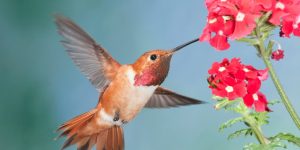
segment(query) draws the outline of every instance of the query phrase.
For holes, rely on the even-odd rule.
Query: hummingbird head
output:
[[[135,81],[134,85],[139,86],[151,86],[160,85],[165,79],[168,74],[171,59],[174,53],[186,46],[195,42],[198,41],[198,38],[178,46],[177,47],[170,50],[159,50],[161,49],[155,50],[151,50],[145,53],[140,57],[139,57],[133,65],[133,67],[136,73],[134,80]]]

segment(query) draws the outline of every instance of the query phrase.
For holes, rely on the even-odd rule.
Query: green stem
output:
[[[259,128],[255,121],[251,116],[248,115],[250,114],[245,114],[247,115],[244,115],[246,123],[247,122],[254,133],[256,137],[260,143],[260,144],[265,145],[267,145],[267,140],[263,135],[262,130],[261,132],[260,126]]]
[[[293,120],[295,124],[298,128],[300,131],[300,121],[299,117],[296,112],[288,98],[279,80],[271,63],[268,57],[264,56],[262,56],[264,62],[269,71],[269,73],[276,88],[280,96],[282,101],[290,115]]]
[[[276,74],[274,69],[269,59],[268,50],[266,50],[263,40],[260,37],[259,32],[257,32],[257,36],[259,39],[259,44],[257,48],[258,48],[262,58],[265,64],[268,69],[269,73],[276,88],[280,96],[282,101],[290,115],[296,126],[300,129],[300,121],[299,117],[296,112],[286,94],[281,84],[279,79]]]

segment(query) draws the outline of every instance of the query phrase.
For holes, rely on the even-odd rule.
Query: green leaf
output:
[[[224,106],[225,110],[235,111],[236,113],[236,108],[240,102],[242,100],[239,98],[234,100],[229,101],[229,103],[228,104]]]
[[[272,32],[275,28],[276,26],[265,24],[267,25],[262,26],[260,30],[261,35],[261,39],[262,41],[266,41],[272,34]]]
[[[259,43],[258,39],[250,38],[239,38],[241,39],[237,39],[236,41],[249,43],[251,45],[258,45]]]
[[[277,104],[282,102],[278,100],[271,100],[273,101],[269,101],[268,104],[269,105],[274,105]]]
[[[271,31],[275,29],[277,27],[269,23],[266,23],[264,24],[260,27],[260,32],[263,33],[268,33],[270,36]]]
[[[266,54],[268,58],[271,56],[273,49],[273,47],[275,43],[274,41],[270,40],[267,47]]]
[[[281,147],[282,148],[286,148],[286,145],[280,141],[281,140],[277,138],[277,139],[272,140],[271,143],[268,144],[268,148],[269,147],[273,149]]]
[[[259,19],[257,22],[257,24],[259,27],[267,22],[267,21],[271,15],[272,12],[270,11],[266,13],[261,17]]]
[[[234,111],[238,113],[243,114],[248,113],[249,109],[248,108],[244,103],[241,98],[239,101],[239,104],[235,107]]]
[[[272,141],[276,139],[284,140],[294,144],[298,146],[299,148],[300,146],[300,138],[295,136],[296,135],[294,135],[290,133],[280,133],[275,136],[270,138],[271,141],[272,139]]]
[[[236,118],[229,120],[222,124],[221,125],[219,128],[219,132],[223,131],[224,129],[230,127],[234,124],[238,122],[243,122],[244,120],[244,118],[243,117],[240,117]]]
[[[216,97],[218,96],[212,96],[214,97],[212,98],[217,100],[217,104],[215,105],[215,109],[218,110],[224,107],[228,104],[228,100],[224,98]]]
[[[268,112],[254,112],[249,115],[251,116],[255,119],[257,124],[260,126],[265,125],[263,124],[268,124],[269,123],[268,118],[269,120]]]
[[[257,144],[252,143],[245,145],[243,148],[243,150],[271,150],[273,149],[269,149],[265,146]]]
[[[244,150],[274,150],[280,147],[281,148],[286,148],[286,145],[280,142],[280,140],[275,140],[277,141],[274,141],[266,145],[258,144],[251,143],[244,146],[243,149]]]
[[[230,134],[228,137],[229,141],[230,140],[239,136],[243,135],[247,136],[248,135],[252,135],[253,133],[251,128],[246,128],[248,129],[243,129],[236,131],[235,132]]]
[[[264,147],[264,146],[252,143],[248,144],[243,147],[243,150],[269,150],[271,149],[266,149],[266,147]]]
[[[213,99],[219,101],[224,101],[228,99],[225,98],[213,95],[212,98]]]
[[[264,55],[269,58],[270,58],[271,55],[273,51],[273,47],[275,43],[274,41],[270,40],[267,47],[266,51]]]
[[[219,97],[217,96],[212,96],[214,97],[212,98],[217,100],[217,104],[215,105],[215,109],[218,110],[222,108],[225,108],[227,111],[227,108],[234,107],[235,105],[238,101],[239,100],[229,100],[226,98]]]

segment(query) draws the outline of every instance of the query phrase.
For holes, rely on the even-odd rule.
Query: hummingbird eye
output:
[[[157,59],[157,55],[156,54],[152,54],[150,57],[151,60],[153,61]]]

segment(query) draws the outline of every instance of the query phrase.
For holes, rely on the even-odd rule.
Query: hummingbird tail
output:
[[[99,124],[97,113],[100,109],[94,109],[70,120],[60,126],[57,131],[61,131],[62,132],[58,138],[65,136],[67,138],[63,145],[62,150],[72,145],[76,144],[78,150],[91,150],[94,145],[96,145],[96,150],[124,150],[124,140],[123,131],[122,127],[118,126],[111,126],[103,123]]]

